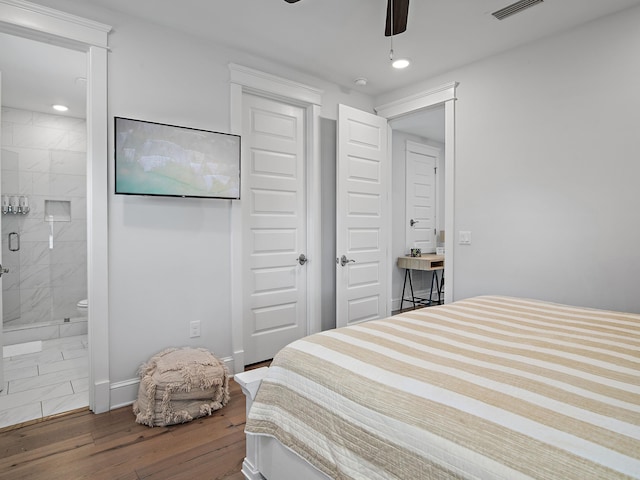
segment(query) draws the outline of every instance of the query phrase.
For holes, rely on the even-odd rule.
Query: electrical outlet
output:
[[[192,338],[201,336],[200,335],[200,328],[201,326],[200,321],[191,321],[190,323],[190,327],[189,331],[191,339]]]

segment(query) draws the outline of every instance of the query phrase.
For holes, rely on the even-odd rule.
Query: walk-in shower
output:
[[[87,298],[86,120],[6,107],[2,107],[1,197],[2,201],[2,265],[10,271],[3,276],[3,321],[5,345],[83,334],[87,331],[87,309],[77,304]]]

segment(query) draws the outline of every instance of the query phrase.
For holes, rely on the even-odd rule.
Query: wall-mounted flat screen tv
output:
[[[240,136],[236,135],[157,123],[120,117],[115,117],[115,194],[131,195],[188,197],[240,199],[240,163],[241,141]]]

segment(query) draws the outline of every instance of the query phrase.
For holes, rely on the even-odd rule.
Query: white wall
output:
[[[110,325],[112,382],[133,377],[139,364],[156,351],[171,345],[205,346],[221,357],[231,357],[230,276],[230,201],[215,200],[158,199],[112,196],[110,200]],[[372,100],[343,94],[337,87],[264,64],[256,65],[250,59],[180,35],[168,35],[165,30],[146,25],[121,21],[111,38],[109,105],[111,114],[229,132],[229,62],[240,63],[284,76],[316,86],[326,91],[323,116],[336,118],[337,100],[371,109]],[[190,320],[202,320],[202,337],[195,339],[188,339],[188,328]]]
[[[232,357],[230,310],[230,201],[117,196],[109,194],[109,293],[110,381],[122,385],[122,392],[112,392],[112,405],[132,401],[137,390],[131,384],[141,363],[160,350],[170,346],[204,346],[223,358]],[[130,17],[69,0],[37,0],[42,4],[114,26],[110,37],[108,101],[110,120],[110,152],[109,161],[110,191],[113,192],[113,115],[226,132],[230,130],[229,63],[236,63],[294,80],[324,90],[322,116],[329,119],[337,118],[337,102],[370,111],[374,110],[371,98],[250,55],[206,43],[202,40]],[[193,320],[201,320],[201,338],[189,339],[189,322]]]
[[[640,164],[640,63],[637,59],[640,48],[640,8],[636,7],[557,36],[465,67],[375,100],[378,105],[452,81],[459,81],[456,106],[455,231],[472,230],[472,246],[455,246],[454,295],[456,300],[478,294],[518,295],[574,304],[640,312],[638,281],[640,277],[640,224],[638,220]]]

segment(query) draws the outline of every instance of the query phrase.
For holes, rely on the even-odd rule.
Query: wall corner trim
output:
[[[109,411],[110,406],[108,401],[109,397],[110,383],[107,379],[102,381],[96,381],[94,384],[94,391],[98,393],[95,394],[96,401],[93,409],[94,413],[103,413]]]

